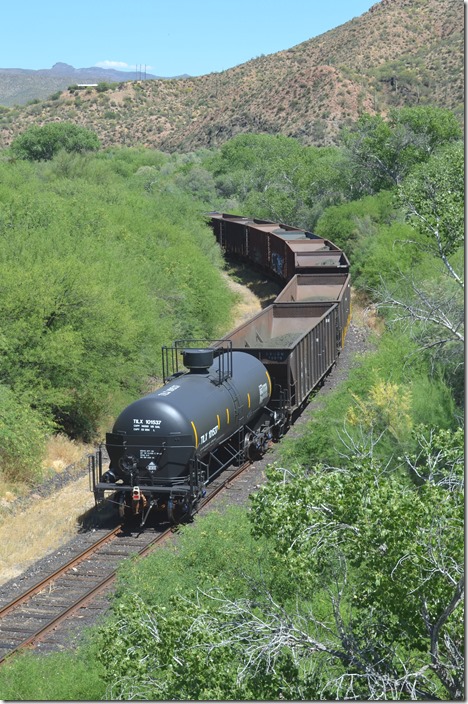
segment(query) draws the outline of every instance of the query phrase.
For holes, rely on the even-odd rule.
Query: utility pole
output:
[[[135,64],[135,80],[146,80],[147,74],[147,66],[145,63],[143,71],[143,64]]]

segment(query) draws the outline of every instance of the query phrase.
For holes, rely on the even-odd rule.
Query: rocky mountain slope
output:
[[[324,34],[282,52],[257,58],[226,71],[188,79],[137,81],[116,84],[106,92],[93,89],[65,91],[44,102],[13,109],[0,109],[0,147],[8,146],[14,136],[32,124],[68,120],[95,130],[104,144],[143,145],[168,151],[191,151],[199,148],[217,146],[240,132],[261,132],[294,136],[306,144],[324,145],[334,143],[341,127],[352,122],[363,112],[385,112],[393,106],[436,105],[454,110],[462,119],[464,100],[464,5],[458,0],[381,0],[361,16]]]

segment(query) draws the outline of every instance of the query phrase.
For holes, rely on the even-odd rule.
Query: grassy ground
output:
[[[16,512],[9,511],[3,515],[0,524],[0,585],[22,573],[28,566],[65,543],[77,533],[78,517],[94,505],[93,495],[90,491],[88,477],[84,476],[68,485],[61,490],[46,498],[37,497],[23,510]]]

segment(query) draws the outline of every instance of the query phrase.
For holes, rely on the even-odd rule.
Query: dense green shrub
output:
[[[5,343],[0,381],[73,436],[91,438],[104,418],[147,389],[147,379],[161,373],[160,348],[180,337],[215,337],[224,331],[232,299],[219,272],[223,258],[194,201],[179,192],[175,195],[157,193],[149,197],[141,180],[132,178],[145,159],[140,151],[115,159],[60,153],[48,164],[6,163],[1,164],[0,228],[9,232],[0,253],[0,312]],[[161,156],[148,153],[148,164],[161,163]]]
[[[353,277],[353,283],[357,288],[367,292],[375,301],[377,292],[384,280],[388,285],[399,280],[403,274],[407,273],[422,263],[424,256],[417,244],[412,239],[414,235],[413,231],[404,223],[396,221],[390,225],[378,225],[374,232],[368,230],[365,234],[358,236],[351,261],[351,270]]]
[[[394,196],[391,191],[382,191],[375,196],[368,196],[361,199],[331,206],[326,209],[318,220],[316,225],[315,232],[326,239],[330,240],[345,251],[353,264],[353,256],[360,242],[366,237],[372,237],[376,236],[381,226],[390,224],[398,217],[403,218],[395,211]]]
[[[406,333],[394,330],[375,340],[377,348],[358,358],[359,364],[350,373],[346,384],[322,401],[322,407],[315,412],[305,431],[299,439],[291,440],[286,436],[279,449],[280,457],[285,466],[295,462],[308,466],[319,461],[336,466],[355,444],[363,445],[377,439],[382,431],[382,436],[374,451],[379,458],[409,451],[412,445],[411,429],[419,425],[447,428],[456,427],[455,406],[450,390],[441,378],[430,378],[430,366]]]
[[[43,126],[33,126],[14,139],[11,145],[11,151],[15,157],[34,161],[49,160],[62,149],[68,152],[78,152],[95,151],[100,147],[100,142],[96,134],[90,130],[71,123],[62,122],[58,123],[50,123]]]
[[[97,92],[101,93],[110,90],[115,89],[118,85],[119,84],[115,82],[111,83],[103,81],[98,83],[96,88]]]
[[[51,432],[52,427],[38,410],[33,409],[28,402],[26,394],[22,397],[4,385],[0,385],[0,475],[2,481],[31,483],[40,477],[40,468],[38,461],[43,455],[47,435]]]

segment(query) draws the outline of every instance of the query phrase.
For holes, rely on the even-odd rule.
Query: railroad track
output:
[[[175,532],[173,527],[130,533],[118,526],[102,536],[90,546],[9,603],[0,608],[0,664],[16,652],[22,649],[34,647],[45,640],[51,644],[60,639],[59,631],[65,620],[70,627],[71,622],[80,618],[87,609],[104,610],[108,602],[96,604],[100,597],[112,588],[118,567],[124,559],[134,556],[144,556],[166,541]],[[226,470],[209,488],[209,493],[200,503],[197,512],[201,512],[221,491],[226,488],[250,466],[250,461],[241,466]]]

